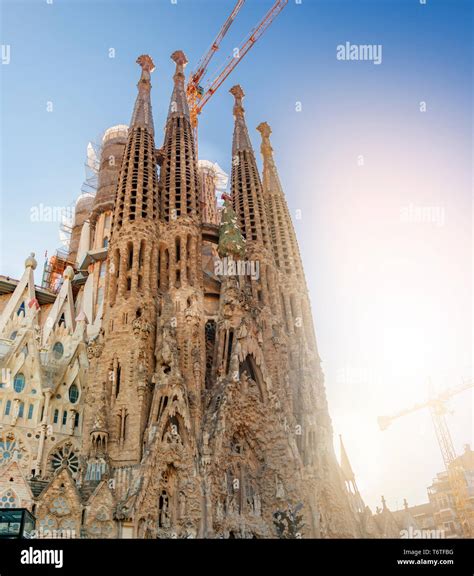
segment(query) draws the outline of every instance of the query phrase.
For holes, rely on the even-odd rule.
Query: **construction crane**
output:
[[[416,404],[409,408],[400,411],[390,416],[382,416],[378,418],[379,427],[383,432],[395,420],[401,417],[418,411],[425,408],[429,408],[437,440],[439,445],[453,495],[457,513],[461,524],[464,535],[468,537],[472,535],[471,517],[472,513],[468,506],[469,493],[464,471],[457,458],[451,435],[446,421],[447,403],[450,398],[469,389],[474,387],[474,381],[467,381],[456,387],[444,391],[430,398],[425,402]]]
[[[219,49],[221,41],[222,41],[229,29],[235,18],[245,2],[245,0],[237,0],[237,3],[216,37],[210,48],[201,59],[197,67],[190,77],[187,87],[187,94],[189,98],[195,90],[199,88],[199,84],[206,71],[209,64],[216,51]]]
[[[190,76],[186,89],[190,112],[191,124],[193,129],[195,145],[197,150],[197,139],[198,117],[205,105],[237,65],[249,51],[287,4],[289,0],[277,0],[259,23],[228,59],[212,81],[208,82],[205,88],[201,87],[201,82],[206,72],[211,59],[219,48],[220,44],[246,0],[237,0],[236,4],[209,49],[201,59],[196,69]]]

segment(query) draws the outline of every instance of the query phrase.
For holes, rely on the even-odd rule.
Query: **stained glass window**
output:
[[[79,461],[78,457],[69,444],[60,448],[52,455],[51,459],[53,470],[56,470],[61,467],[67,467],[73,475],[78,471],[79,465]]]
[[[20,373],[16,375],[15,374],[14,383],[14,388],[15,392],[20,393],[24,390],[25,384],[25,379],[24,374]]]
[[[79,390],[76,384],[72,384],[69,389],[69,399],[71,403],[76,403],[78,399],[79,395]]]
[[[64,348],[61,342],[56,342],[53,347],[53,352],[54,358],[59,359],[63,356],[64,350]]]

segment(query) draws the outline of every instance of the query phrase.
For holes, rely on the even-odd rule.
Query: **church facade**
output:
[[[234,124],[230,191],[218,208],[212,177],[198,162],[185,88],[185,54],[179,50],[171,56],[177,66],[162,146],[156,144],[151,102],[151,76],[154,66],[150,56],[139,56],[141,75],[130,125],[109,128],[103,138],[96,194],[79,197],[66,266],[57,291],[35,286],[36,261],[33,254],[25,260],[25,272],[19,281],[0,276],[0,506],[30,508],[43,530],[68,531],[82,538],[195,538],[356,537],[363,535],[359,517],[334,454],[332,431],[305,276],[294,229],[274,160],[268,123],[259,124],[264,172],[260,175],[245,119],[242,87],[232,87]]]

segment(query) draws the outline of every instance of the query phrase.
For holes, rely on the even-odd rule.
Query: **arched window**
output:
[[[22,302],[19,307],[17,311],[17,315],[20,316],[25,316],[25,304],[26,303]]]
[[[131,270],[133,263],[133,245],[130,241],[127,246],[127,270]]]
[[[186,246],[186,261],[187,271],[186,271],[188,283],[192,286],[194,284],[194,280],[191,268],[192,257],[191,256],[191,249],[192,239],[191,235],[187,235]]]
[[[169,253],[168,249],[165,249],[164,252],[163,264],[164,268],[164,273],[162,285],[163,288],[166,289],[169,287],[169,272],[170,266],[169,257]]]
[[[123,439],[124,441],[127,437],[127,425],[128,413],[124,413],[123,418]]]
[[[140,270],[143,266],[145,251],[145,241],[143,240],[141,240],[139,247],[138,262],[138,266]]]
[[[79,389],[77,385],[73,383],[70,387],[69,390],[69,399],[72,404],[76,403],[79,397]]]
[[[121,368],[120,363],[117,362],[116,371],[115,375],[116,383],[115,396],[118,397],[120,391],[121,377]]]
[[[60,342],[56,342],[53,347],[53,355],[55,359],[60,359],[63,355],[64,351],[64,347],[62,343]]]
[[[57,409],[54,410],[53,423],[56,424],[58,423],[59,414],[59,410]]]
[[[62,424],[63,426],[66,425],[67,421],[67,412],[65,409],[63,412],[62,420]]]
[[[232,353],[233,342],[234,332],[232,328],[228,330],[227,348],[226,361],[226,365],[225,370],[226,374],[229,372]]]
[[[5,410],[5,416],[8,416],[10,414],[11,408],[11,400],[7,400]]]
[[[24,390],[25,384],[25,379],[24,374],[20,373],[16,375],[15,374],[14,383],[14,388],[15,392],[20,393]]]
[[[212,386],[212,375],[214,360],[214,353],[216,337],[216,324],[214,320],[208,320],[205,325],[205,338],[206,360],[205,383],[205,387],[209,390]]]
[[[22,418],[24,414],[24,402],[22,402],[19,404],[18,417],[21,418]]]

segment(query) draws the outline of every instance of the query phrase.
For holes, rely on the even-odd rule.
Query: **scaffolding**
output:
[[[100,163],[101,146],[93,142],[88,142],[87,149],[85,167],[85,179],[81,187],[81,193],[76,200],[66,209],[59,226],[59,236],[61,245],[49,259],[46,255],[43,271],[41,287],[55,293],[59,291],[63,282],[63,273],[68,266],[75,268],[75,261],[77,248],[71,246],[71,241],[74,235],[75,219],[77,215],[78,205],[82,199],[95,196],[97,190],[98,174]]]
[[[69,251],[58,249],[55,254],[48,259],[47,257],[44,264],[41,287],[55,293],[59,292],[63,282],[63,274],[67,266],[74,266],[74,262],[69,259]]]

